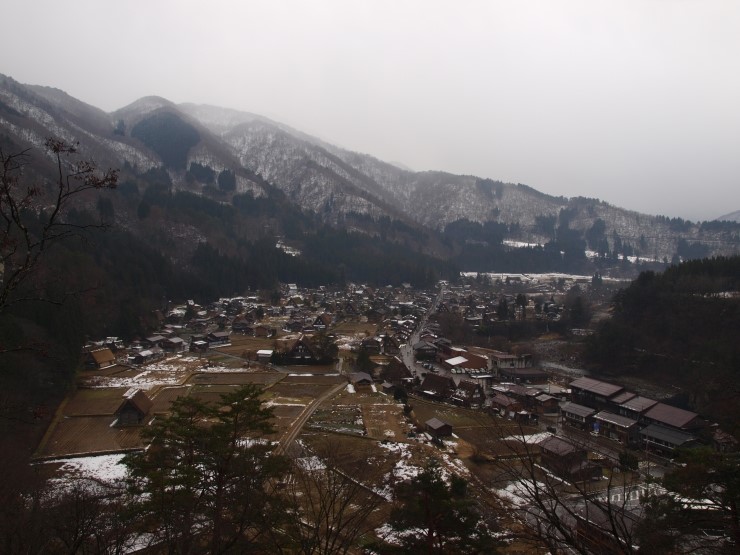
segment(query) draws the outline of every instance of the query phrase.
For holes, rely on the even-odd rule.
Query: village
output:
[[[79,372],[77,387],[60,406],[34,458],[57,480],[80,478],[104,482],[121,478],[120,460],[125,453],[146,448],[139,432],[159,416],[166,415],[173,400],[185,395],[216,404],[222,395],[248,383],[262,388],[263,405],[272,409],[274,432],[270,438],[281,452],[301,458],[313,443],[331,438],[356,453],[358,469],[370,460],[382,471],[371,487],[383,493],[414,474],[430,456],[442,460],[447,470],[476,484],[476,497],[496,515],[501,537],[518,537],[539,508],[533,500],[532,484],[554,495],[580,495],[587,503],[620,488],[623,511],[634,510],[670,465],[674,450],[705,443],[719,450],[734,450],[734,440],[698,415],[621,386],[584,375],[574,378],[517,347],[509,351],[456,343],[442,334],[451,314],[473,326],[499,321],[504,311],[512,318],[557,322],[565,310],[562,299],[569,288],[589,286],[585,280],[563,279],[525,283],[506,278],[525,294],[478,292],[474,284],[454,286],[443,282],[433,291],[414,290],[411,286],[378,288],[354,285],[341,290],[306,290],[287,284],[271,299],[249,296],[223,299],[203,307],[193,301],[170,307],[157,316],[162,324],[156,333],[128,345],[114,337],[91,342],[85,350],[85,368]],[[575,506],[568,514],[583,541],[603,542],[599,519]],[[523,547],[512,539],[512,553]]]

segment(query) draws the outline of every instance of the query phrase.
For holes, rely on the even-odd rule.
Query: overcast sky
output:
[[[403,164],[415,170],[443,170],[525,184],[554,195],[596,197],[625,208],[698,220],[712,219],[740,208],[740,1],[647,0],[604,2],[597,0],[488,1],[320,0],[289,1],[91,0],[5,0],[2,11],[0,72],[26,83],[53,86],[109,112],[147,95],[158,95],[176,102],[208,103],[262,114],[342,147]]]

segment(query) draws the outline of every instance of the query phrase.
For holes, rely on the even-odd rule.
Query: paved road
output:
[[[420,333],[427,323],[429,316],[435,313],[438,305],[443,299],[445,288],[441,285],[440,291],[427,312],[419,321],[415,329],[405,345],[401,349],[400,353],[403,361],[407,368],[411,371],[415,378],[423,369],[415,362],[413,351],[413,345],[419,341]]]
[[[322,403],[340,392],[348,385],[344,382],[341,382],[323,393],[309,404],[305,408],[287,431],[283,434],[275,451],[276,454],[282,454],[286,453],[288,449],[301,431],[303,427],[311,416]]]

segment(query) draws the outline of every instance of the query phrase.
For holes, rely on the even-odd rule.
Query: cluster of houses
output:
[[[460,314],[473,329],[503,319],[514,319],[518,320],[535,319],[559,320],[563,311],[563,306],[555,301],[553,297],[554,289],[548,285],[533,296],[527,297],[522,294],[516,295],[509,293],[494,293],[474,290],[470,285],[458,287],[452,287],[438,308],[440,312],[447,312]],[[521,279],[514,277],[507,277],[507,285],[521,285]],[[531,291],[532,287],[526,288]]]
[[[609,383],[588,377],[581,377],[570,383],[570,401],[561,406],[561,419],[565,425],[615,440],[625,445],[665,454],[669,454],[681,447],[690,447],[705,440],[709,424],[695,412],[676,407],[632,392],[619,385]],[[724,450],[731,446],[721,444],[721,439],[715,439],[717,448]]]
[[[268,362],[277,353],[280,364],[318,364],[326,362],[326,355],[311,339],[316,333],[329,332],[337,323],[349,320],[377,323],[378,334],[357,340],[351,348],[367,353],[376,363],[366,376],[388,389],[401,387],[427,398],[473,408],[485,408],[512,419],[528,421],[543,415],[560,414],[562,424],[618,441],[625,445],[668,453],[699,442],[708,424],[696,414],[631,392],[620,386],[586,377],[577,379],[570,384],[571,395],[566,402],[540,387],[530,387],[525,384],[546,384],[549,375],[534,366],[531,355],[455,346],[449,339],[440,336],[438,324],[429,323],[412,346],[415,359],[424,363],[430,371],[419,380],[401,360],[401,347],[409,341],[421,317],[433,307],[437,312],[456,311],[467,317],[492,317],[496,300],[465,287],[451,288],[435,307],[432,294],[405,287],[374,288],[354,286],[339,290],[318,289],[302,292],[292,284],[283,287],[280,301],[273,304],[260,303],[256,296],[222,299],[204,308],[191,301],[163,315],[161,331],[134,343],[126,350],[118,338],[107,338],[86,351],[86,366],[93,368],[104,368],[118,363],[145,364],[171,354],[208,351],[211,347],[228,344],[232,333],[274,339],[275,350],[260,350],[254,359]],[[550,303],[544,310],[557,310],[556,305]]]

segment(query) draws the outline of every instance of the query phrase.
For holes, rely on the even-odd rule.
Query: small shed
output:
[[[349,375],[349,381],[354,385],[372,385],[373,381],[372,377],[368,373],[362,372],[354,372]]]
[[[116,417],[115,426],[133,426],[142,424],[152,407],[153,403],[142,389],[131,389],[125,393],[122,402],[114,413]]]
[[[427,432],[434,438],[448,437],[452,435],[452,425],[439,419],[435,417],[425,422],[425,427]]]
[[[99,368],[104,368],[115,364],[115,356],[109,347],[90,351],[87,355],[87,360],[86,362],[88,367]]]

